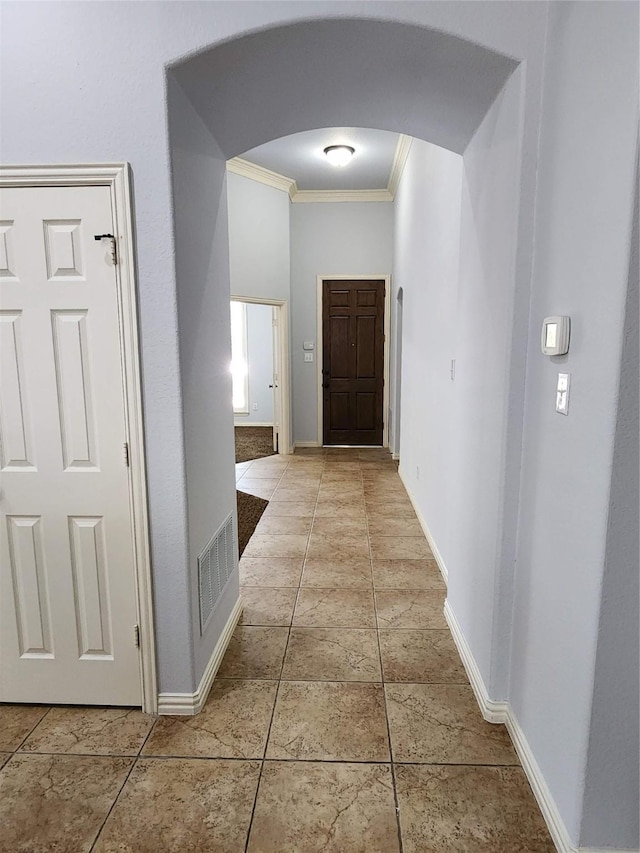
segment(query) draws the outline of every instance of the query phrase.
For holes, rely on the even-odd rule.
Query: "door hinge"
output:
[[[124,457],[125,463],[127,467],[130,467],[130,459],[129,446],[127,442],[125,442],[123,446],[124,448]]]
[[[94,239],[97,241],[101,241],[105,239],[110,239],[110,246],[112,262],[114,266],[117,265],[117,254],[116,237],[111,234],[102,234],[100,235],[94,235]]]
[[[140,646],[140,629],[138,624],[134,625],[134,640],[135,646],[139,648]]]

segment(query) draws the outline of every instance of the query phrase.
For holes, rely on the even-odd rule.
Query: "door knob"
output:
[[[328,389],[329,387],[329,383],[323,383],[323,388]]]

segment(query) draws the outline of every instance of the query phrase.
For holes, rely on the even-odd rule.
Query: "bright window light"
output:
[[[238,301],[231,301],[231,325],[232,357],[231,368],[233,388],[233,408],[234,414],[248,414],[248,371],[247,348],[247,325],[246,304]]]

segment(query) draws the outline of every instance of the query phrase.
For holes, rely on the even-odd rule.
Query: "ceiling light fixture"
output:
[[[331,164],[338,167],[342,167],[348,164],[356,151],[353,147],[346,145],[333,145],[325,148],[324,153]]]

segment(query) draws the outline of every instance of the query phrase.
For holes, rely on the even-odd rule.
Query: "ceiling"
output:
[[[241,155],[240,159],[286,177],[295,182],[298,191],[347,191],[380,190],[388,188],[398,145],[400,134],[387,131],[362,128],[323,128],[289,135],[254,148]],[[344,167],[336,167],[330,164],[323,152],[326,146],[344,144],[354,147],[355,152],[350,163]]]

